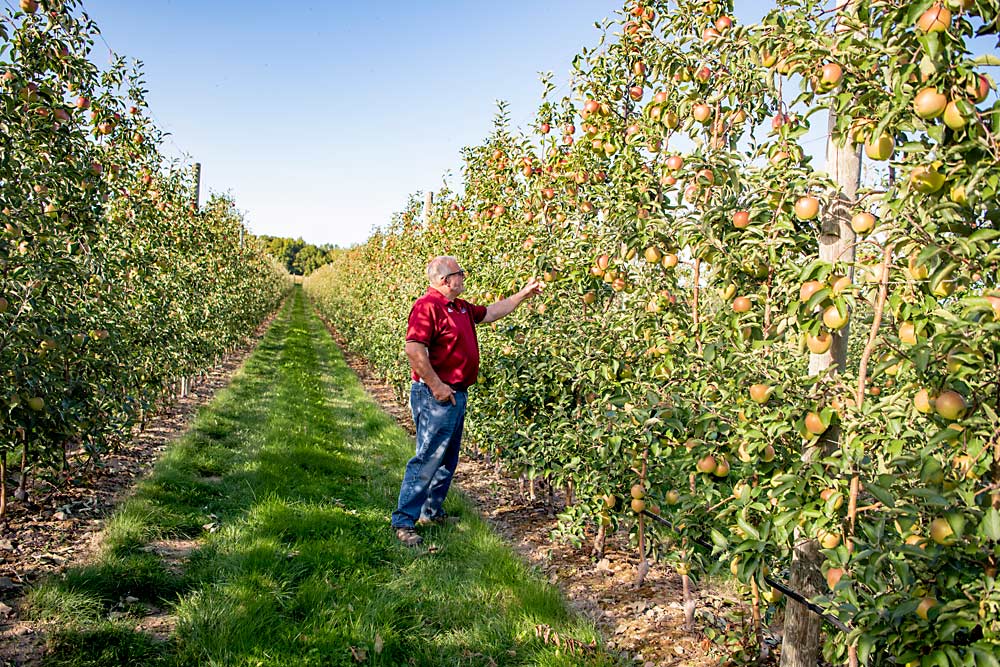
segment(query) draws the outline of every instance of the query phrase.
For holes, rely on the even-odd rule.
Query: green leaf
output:
[[[865,489],[873,495],[877,499],[889,508],[895,508],[895,499],[885,488],[873,483],[869,483],[865,485]]]
[[[995,508],[990,508],[985,514],[981,523],[980,528],[983,535],[994,541],[1000,541],[1000,512]]]
[[[982,54],[972,59],[971,62],[976,65],[983,66],[1000,66],[1000,58],[991,54]]]
[[[750,525],[745,519],[742,512],[737,517],[737,524],[747,535],[755,540],[760,540],[760,535],[756,528]]]

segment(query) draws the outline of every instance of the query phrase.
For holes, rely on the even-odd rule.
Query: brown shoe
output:
[[[418,534],[414,528],[405,528],[398,528],[395,533],[398,540],[405,545],[409,547],[415,547],[420,545],[423,541],[422,537]]]

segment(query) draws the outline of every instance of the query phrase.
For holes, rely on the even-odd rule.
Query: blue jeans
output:
[[[413,527],[419,518],[432,519],[443,514],[442,506],[449,489],[458,461],[467,400],[467,391],[454,392],[455,406],[450,401],[443,403],[436,400],[426,383],[413,382],[411,386],[410,403],[413,418],[416,428],[416,454],[406,465],[396,510],[392,513],[392,524],[394,528]]]

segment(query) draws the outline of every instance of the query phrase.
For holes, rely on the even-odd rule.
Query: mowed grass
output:
[[[150,476],[109,523],[101,556],[94,564],[72,570],[33,589],[27,607],[34,618],[53,622],[45,665],[219,665],[615,665],[619,662],[599,649],[567,650],[565,640],[601,644],[593,627],[568,612],[559,593],[522,564],[456,492],[446,508],[463,519],[458,525],[425,529],[425,548],[410,549],[397,543],[389,524],[405,462],[412,453],[412,439],[368,398],[298,288],[260,346],[228,388],[200,413],[191,431],[172,446]],[[176,619],[176,630],[166,641],[135,630],[151,607],[168,610]],[[178,562],[169,560],[163,546],[195,539],[197,546]],[[558,632],[562,647],[536,637],[539,624]]]

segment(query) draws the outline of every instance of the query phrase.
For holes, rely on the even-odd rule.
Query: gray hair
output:
[[[434,284],[436,280],[442,278],[449,273],[449,264],[453,262],[458,265],[457,259],[452,256],[439,256],[432,259],[427,266],[427,275],[429,283]]]

